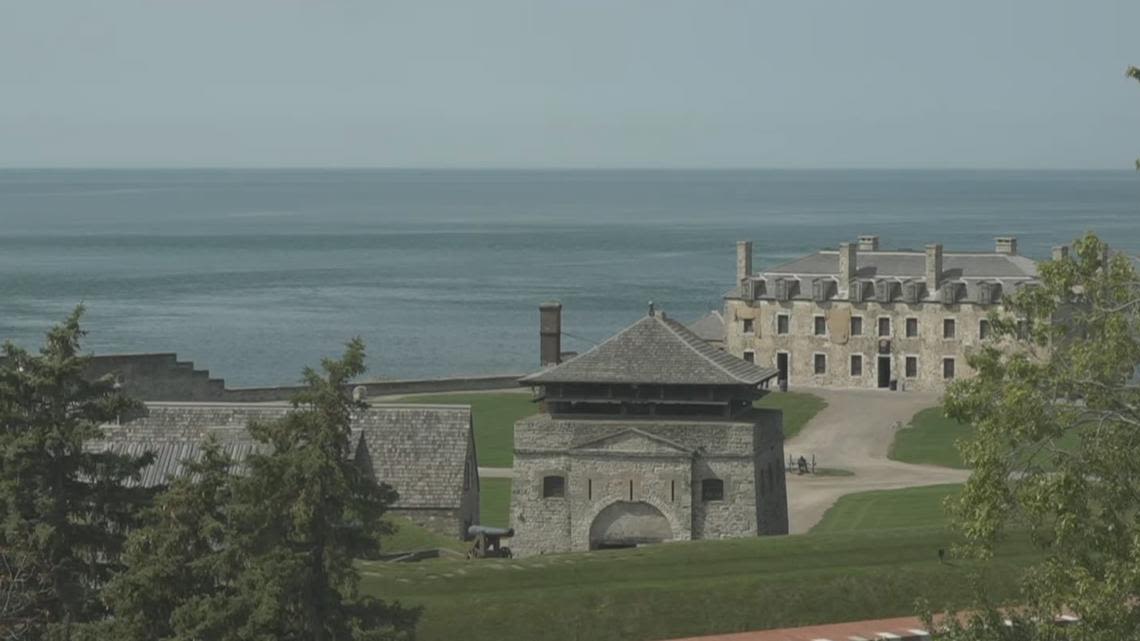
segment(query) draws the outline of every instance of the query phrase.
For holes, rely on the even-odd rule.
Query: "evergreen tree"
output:
[[[100,425],[114,420],[136,405],[121,394],[110,377],[90,382],[83,376],[89,359],[80,353],[82,306],[62,324],[52,329],[38,355],[5,342],[0,361],[0,556],[0,587],[13,597],[0,623],[0,631],[26,639],[69,638],[73,625],[103,616],[98,590],[117,569],[125,533],[148,492],[124,484],[150,462],[148,457],[132,457],[84,447],[101,439]]]
[[[961,445],[964,461],[974,470],[961,496],[953,504],[956,524],[984,558],[1010,529],[1027,531],[1043,558],[1021,578],[1023,599],[1017,610],[1001,614],[982,599],[964,626],[951,621],[939,638],[961,640],[1006,639],[1114,641],[1140,638],[1140,391],[1136,375],[1140,357],[1140,282],[1131,257],[1111,253],[1104,242],[1090,234],[1074,243],[1074,255],[1039,265],[1041,286],[1021,289],[1006,300],[1007,315],[994,321],[994,337],[968,359],[977,376],[953,382],[944,402],[949,415],[976,426],[976,437]],[[1066,628],[1053,624],[1056,617],[1068,611],[1080,616],[1081,624]]]
[[[129,534],[123,559],[126,569],[110,581],[103,592],[103,599],[113,614],[112,618],[82,627],[77,637],[90,640],[111,639],[118,641],[150,641],[158,639],[203,639],[212,637],[201,634],[203,625],[217,624],[210,613],[214,600],[234,597],[230,584],[239,561],[225,544],[227,527],[226,510],[232,486],[231,461],[212,437],[204,444],[202,460],[183,462],[184,475],[172,480],[168,487],[143,514],[141,526]]]
[[[236,483],[233,516],[237,538],[233,542],[249,560],[235,583],[245,619],[233,639],[334,641],[412,638],[418,612],[358,595],[354,559],[376,554],[379,534],[387,529],[380,517],[397,496],[389,486],[380,484],[352,457],[351,424],[353,415],[367,407],[348,394],[348,382],[365,371],[363,343],[357,338],[349,343],[341,360],[324,359],[324,376],[308,367],[303,374],[307,388],[293,399],[294,410],[280,420],[249,426],[254,438],[269,446],[269,452],[247,458],[247,474]]]

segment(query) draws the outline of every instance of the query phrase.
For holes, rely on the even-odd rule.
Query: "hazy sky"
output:
[[[0,166],[766,167],[917,167],[1128,168],[1140,151],[1140,84],[1123,77],[1127,64],[1140,64],[1140,0],[904,0],[784,1],[475,0],[395,2],[311,0],[0,0]]]

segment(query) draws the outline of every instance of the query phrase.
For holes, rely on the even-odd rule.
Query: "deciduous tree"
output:
[[[1102,240],[1090,234],[1075,242],[1073,255],[1039,265],[1040,286],[1022,289],[1006,298],[1007,314],[993,320],[994,338],[968,359],[977,376],[952,383],[944,399],[948,415],[976,426],[976,438],[961,445],[964,460],[974,470],[961,495],[952,505],[956,523],[971,543],[971,550],[985,556],[1012,530],[1027,531],[1042,554],[1042,561],[1027,571],[1021,582],[1024,600],[1005,613],[1015,625],[1006,626],[991,604],[977,603],[977,616],[964,626],[951,625],[945,639],[1072,639],[1114,641],[1140,638],[1140,393],[1135,376],[1140,359],[1140,283],[1131,257],[1111,252]],[[1055,617],[1068,612],[1081,617],[1080,625],[1064,629],[1054,624]]]

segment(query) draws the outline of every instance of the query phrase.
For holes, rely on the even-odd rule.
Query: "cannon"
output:
[[[473,545],[467,554],[467,558],[512,558],[511,548],[501,545],[501,539],[514,537],[514,528],[499,528],[477,525],[471,525],[467,531],[467,539],[473,541]]]

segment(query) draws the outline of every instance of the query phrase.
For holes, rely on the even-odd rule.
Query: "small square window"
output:
[[[822,354],[815,354],[813,359],[814,371],[815,374],[826,374],[826,355]]]
[[[742,329],[743,333],[748,334],[754,333],[754,319],[742,319]]]
[[[955,376],[955,362],[953,358],[945,358],[943,361],[943,379],[953,379]]]
[[[850,334],[853,336],[863,336],[863,318],[859,316],[853,316],[850,321]]]
[[[905,331],[907,337],[918,337],[918,318],[907,318],[905,324]]]
[[[878,319],[878,335],[881,337],[889,337],[891,334],[891,323],[889,317],[882,317]]]
[[[826,335],[826,318],[823,316],[815,316],[814,319],[814,326],[813,324],[814,335],[818,336],[822,336]]]
[[[862,376],[862,371],[863,359],[861,354],[852,354],[850,358],[850,372],[851,376]]]
[[[749,363],[755,363],[755,353],[752,351],[744,351],[743,354],[743,360]]]
[[[916,378],[918,374],[917,363],[917,356],[907,356],[905,359],[905,376],[908,378]]]
[[[784,335],[788,334],[789,332],[790,317],[786,314],[779,314],[777,317],[777,334]]]
[[[724,499],[724,482],[720,479],[704,479],[701,484],[702,498],[703,501],[720,501]]]
[[[543,498],[561,498],[565,496],[565,477],[561,476],[553,475],[543,477]]]
[[[952,339],[956,337],[956,319],[948,318],[944,319],[943,328],[943,335],[944,339]]]
[[[991,330],[990,322],[986,319],[982,319],[979,323],[979,338],[984,340],[990,336]]]

